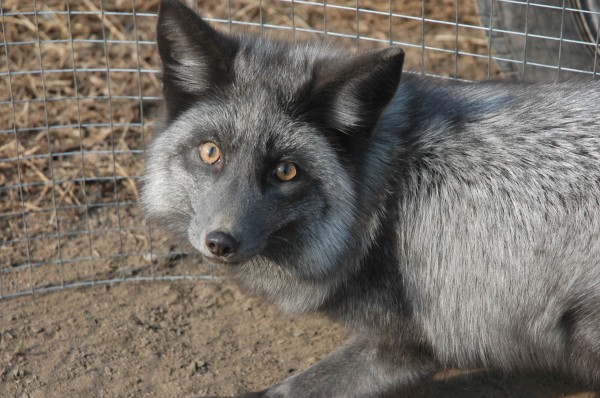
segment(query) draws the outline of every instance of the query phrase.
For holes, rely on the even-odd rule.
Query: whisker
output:
[[[277,235],[271,235],[272,238],[275,238],[283,241],[290,245],[292,245],[292,243],[288,240],[284,238]]]

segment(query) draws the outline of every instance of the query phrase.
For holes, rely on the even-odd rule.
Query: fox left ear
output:
[[[321,118],[326,118],[322,122],[340,132],[357,138],[361,137],[368,138],[376,126],[383,111],[396,92],[401,76],[404,57],[404,51],[398,47],[389,47],[378,51],[359,55],[341,65],[330,65],[325,63],[316,66],[317,85],[314,89],[316,97],[321,105]]]
[[[195,100],[209,93],[211,89],[221,86],[231,79],[230,68],[238,48],[238,42],[216,31],[198,15],[178,0],[161,0],[157,26],[157,44],[162,63],[163,92],[166,100],[167,110],[171,117],[184,110]]]

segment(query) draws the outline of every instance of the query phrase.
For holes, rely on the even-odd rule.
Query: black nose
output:
[[[220,257],[227,257],[233,254],[237,249],[240,243],[231,235],[221,231],[213,231],[208,233],[205,240],[205,244],[211,253]]]

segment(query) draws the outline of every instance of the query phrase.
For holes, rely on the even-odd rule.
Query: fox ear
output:
[[[184,110],[194,101],[207,94],[211,89],[225,84],[231,77],[230,66],[237,50],[238,46],[234,40],[218,32],[193,11],[178,0],[161,0],[157,28],[157,44],[162,63],[163,90],[170,118]]]
[[[326,111],[320,115],[326,119],[321,121],[335,130],[354,138],[368,138],[376,126],[383,111],[394,95],[400,81],[404,56],[403,50],[398,47],[389,47],[378,51],[359,55],[341,65],[317,65],[315,72],[317,76],[317,83],[315,89],[318,100]]]

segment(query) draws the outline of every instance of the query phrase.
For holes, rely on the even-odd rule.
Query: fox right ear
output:
[[[167,106],[167,110],[170,119],[186,109],[196,100],[203,97],[213,88],[227,83],[231,78],[230,68],[238,48],[237,42],[215,30],[198,15],[178,0],[161,0],[157,28],[157,44],[162,63],[163,91]]]

